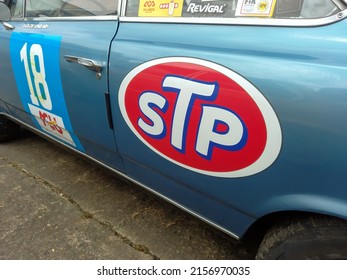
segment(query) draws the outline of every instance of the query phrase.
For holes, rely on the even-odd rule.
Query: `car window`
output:
[[[62,15],[67,16],[93,15],[97,16],[110,15],[116,14],[118,4],[118,0],[63,0],[61,10],[63,11]]]
[[[37,17],[54,16],[58,16],[59,14],[60,4],[61,0],[26,0],[26,17]]]
[[[126,12],[126,16],[137,17],[211,17],[233,18],[238,17],[295,18],[311,19],[316,18],[326,17],[339,12],[340,10],[332,0],[128,0]]]
[[[22,18],[23,16],[23,10],[24,12],[23,6],[24,0],[7,0],[3,1],[0,2],[3,2],[10,7],[11,12],[11,16],[14,18]]]
[[[117,10],[118,4],[118,0],[25,0],[10,0],[8,4],[11,10],[12,16],[15,18],[23,16],[23,3],[25,2],[26,17],[65,17],[88,16],[96,16],[115,15]]]

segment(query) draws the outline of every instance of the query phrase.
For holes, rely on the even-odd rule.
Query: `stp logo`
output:
[[[207,61],[198,59],[181,57],[168,57],[147,62],[133,69],[124,79],[120,87],[119,96],[119,103],[122,114],[127,124],[132,131],[145,145],[164,158],[180,166],[193,171],[212,176],[234,178],[252,175],[262,171],[271,165],[277,157],[280,151],[282,140],[281,128],[275,112],[264,96],[249,82],[244,78],[231,70],[220,65]]]

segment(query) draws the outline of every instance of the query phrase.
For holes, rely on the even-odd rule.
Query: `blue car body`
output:
[[[20,13],[7,22],[10,26],[0,25],[0,113],[96,161],[237,238],[241,238],[256,221],[272,214],[294,212],[317,213],[347,219],[347,123],[347,10],[336,7],[327,15],[304,19],[297,15],[277,19],[273,10],[265,17],[257,16],[216,17],[226,1],[209,1],[210,5],[183,7],[184,12],[197,11],[189,16],[141,16],[152,11],[141,7],[145,1],[138,1],[134,8],[131,1],[121,1],[117,7],[118,14],[74,17],[45,16],[41,14],[26,16]],[[237,15],[247,10],[234,6]],[[194,17],[203,11],[205,17]],[[206,15],[207,8],[214,14]],[[156,1],[147,1],[147,7]]]

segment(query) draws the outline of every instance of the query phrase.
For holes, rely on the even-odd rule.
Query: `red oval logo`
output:
[[[119,101],[121,112],[128,126],[139,139],[156,153],[178,165],[196,172],[213,176],[234,178],[253,175],[269,167],[276,159],[280,151],[282,140],[280,125],[276,115],[271,106],[262,94],[249,82],[241,76],[227,68],[211,62],[199,59],[179,57],[170,57],[147,62],[133,69],[125,78],[120,86]]]

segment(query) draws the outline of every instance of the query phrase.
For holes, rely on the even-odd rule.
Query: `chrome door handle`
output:
[[[7,22],[2,22],[2,23],[6,30],[13,30],[16,28],[14,26]]]
[[[64,56],[65,60],[71,63],[76,63],[86,67],[91,70],[95,71],[95,72],[99,73],[102,71],[103,67],[103,66],[102,62],[96,61],[91,59],[79,57],[67,55]]]

